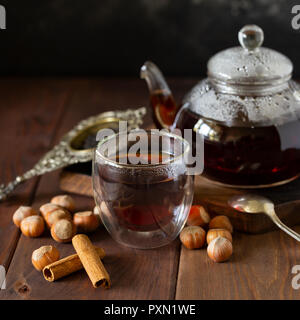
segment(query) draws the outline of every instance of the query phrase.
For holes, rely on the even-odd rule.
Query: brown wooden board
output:
[[[1,143],[0,162],[1,166],[0,177],[0,184],[7,183],[12,180],[18,175],[32,168],[35,163],[49,148],[60,118],[63,113],[65,103],[68,98],[68,91],[63,80],[56,84],[55,79],[49,80],[41,80],[37,81],[33,79],[15,78],[10,79],[2,78],[0,81],[0,94],[1,98],[0,109],[1,116],[0,120],[1,134],[0,139]],[[29,182],[19,187],[7,201],[0,203],[0,265],[3,265],[7,270],[13,254],[20,234],[12,222],[12,215],[19,205],[30,205],[33,199],[38,179],[34,179]]]
[[[45,281],[41,273],[35,270],[31,263],[31,255],[33,251],[43,245],[54,245],[61,253],[62,257],[75,253],[72,243],[62,244],[55,242],[47,232],[40,238],[33,239],[27,238],[22,235],[19,242],[7,276],[7,287],[4,297],[0,298],[5,299],[99,299],[103,300],[110,299],[174,299],[177,272],[180,246],[178,241],[160,249],[143,251],[131,249],[117,244],[109,235],[102,225],[98,230],[89,236],[94,244],[105,249],[107,256],[102,260],[110,275],[112,283],[111,289],[107,290],[100,288],[94,289],[87,275],[83,270],[52,283]],[[34,203],[36,207],[43,203],[53,195],[59,193],[58,182],[58,173],[49,175],[42,180],[38,189],[38,194]],[[78,210],[91,210],[95,204],[91,198],[75,196]]]
[[[155,250],[140,251],[124,247],[116,243],[108,234],[103,226],[90,237],[93,243],[104,248],[107,253],[104,263],[111,277],[112,283],[112,288],[108,290],[94,289],[84,271],[80,271],[66,278],[54,283],[46,282],[40,273],[35,270],[31,263],[31,257],[32,251],[45,244],[54,244],[61,252],[61,256],[65,256],[75,252],[71,244],[56,244],[46,232],[42,238],[30,239],[22,235],[19,241],[10,267],[7,276],[7,288],[4,293],[0,292],[0,299],[138,299],[174,299],[180,247],[178,240],[163,248]],[[59,130],[56,134],[56,140],[77,122],[88,115],[107,110],[104,92],[108,91],[105,82],[95,80],[83,82],[81,87],[73,95],[67,106],[67,110]],[[61,193],[59,186],[59,171],[42,177],[38,186],[33,206],[37,208],[42,204],[50,200],[52,196]],[[92,198],[76,196],[76,201],[79,205],[77,210],[87,210],[93,208],[94,204]],[[124,94],[119,97],[127,107],[130,103],[130,99]],[[129,82],[127,90],[134,91]],[[110,91],[108,97],[113,96]],[[84,104],[84,108],[80,107]]]
[[[300,290],[293,289],[292,284],[292,280],[295,275],[292,271],[293,266],[299,264],[300,258],[299,243],[281,231],[275,231],[264,234],[254,235],[243,234],[235,232],[233,235],[233,254],[229,262],[217,264],[211,261],[207,255],[206,248],[198,250],[188,250],[183,247],[181,251],[176,294],[176,299],[184,299],[188,300],[199,299],[222,299],[226,300],[233,299],[270,299],[274,300],[279,299],[300,299]],[[295,230],[300,233],[300,226],[296,226]]]
[[[71,244],[56,244],[46,232],[41,238],[31,239],[22,236],[18,238],[19,231],[9,222],[16,205],[33,202],[34,208],[47,201],[54,195],[61,193],[59,182],[59,171],[44,176],[40,179],[24,184],[5,202],[1,204],[0,224],[1,228],[0,239],[0,255],[13,257],[7,273],[7,290],[0,290],[0,299],[185,299],[300,299],[300,290],[293,290],[291,283],[293,275],[290,269],[300,261],[298,243],[280,231],[251,235],[234,232],[233,237],[234,254],[228,263],[216,264],[208,259],[205,248],[191,251],[181,247],[178,239],[168,246],[159,249],[142,251],[126,248],[115,243],[102,226],[90,238],[96,245],[103,246],[107,253],[104,263],[111,276],[113,288],[106,290],[93,288],[87,276],[83,270],[53,283],[48,283],[31,265],[31,255],[33,250],[45,244],[55,244],[63,257],[74,252]],[[0,121],[8,136],[0,135],[0,142],[7,147],[5,156],[1,153],[2,181],[7,182],[17,174],[30,167],[53,142],[50,133],[55,134],[55,142],[82,118],[108,110],[146,105],[148,101],[147,91],[143,82],[127,79],[88,79],[43,80],[39,79],[11,81],[5,80],[0,91],[5,102],[0,109],[3,116]],[[179,97],[194,84],[195,80],[178,79],[170,83]],[[78,210],[91,209],[94,204],[92,198],[75,195]],[[210,192],[209,210],[213,211],[215,198],[213,187]],[[200,187],[195,196],[195,201],[205,200],[201,192],[209,192]],[[289,196],[290,190],[283,193],[277,188],[275,200]],[[63,106],[50,110],[50,106],[60,102],[65,101]],[[23,104],[28,106],[28,118],[24,112],[22,119],[23,108],[19,109]],[[146,126],[152,126],[150,112],[146,119]],[[37,127],[29,124],[37,117],[40,121]],[[12,123],[13,119],[18,119],[17,126],[9,126],[5,121]],[[20,130],[20,125],[32,127],[32,131]],[[15,136],[23,138],[24,145],[16,143]],[[6,103],[15,109],[11,113],[5,109]],[[41,94],[49,86],[50,94]],[[61,100],[60,94],[64,95],[66,100]],[[299,225],[294,229],[300,233]],[[223,190],[225,201],[226,194]]]

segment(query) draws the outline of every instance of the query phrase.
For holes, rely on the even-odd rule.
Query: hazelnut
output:
[[[216,262],[223,262],[227,260],[231,257],[233,251],[232,244],[229,240],[223,237],[217,237],[210,242],[207,248],[207,251],[209,258]]]
[[[48,212],[45,219],[47,224],[50,229],[54,223],[59,220],[62,219],[72,220],[72,218],[71,214],[67,211],[63,209],[58,209],[54,211]]]
[[[223,215],[222,215],[214,217],[210,222],[209,225],[210,230],[211,229],[225,229],[229,231],[231,234],[233,231],[233,227],[228,217]]]
[[[187,225],[192,226],[204,226],[210,222],[210,217],[203,206],[199,205],[195,205],[191,207],[187,221]]]
[[[41,235],[44,231],[44,221],[42,217],[38,215],[35,215],[27,217],[21,221],[20,227],[22,232],[25,236],[32,237],[37,237]]]
[[[34,250],[32,256],[32,263],[35,268],[39,271],[43,270],[44,267],[58,260],[60,256],[60,254],[58,250],[53,246],[49,245],[50,246],[43,246],[38,249]]]
[[[73,221],[76,226],[80,232],[91,232],[97,229],[100,223],[100,220],[99,215],[97,215],[90,211],[86,211],[84,212],[79,212],[74,214]]]
[[[54,204],[58,205],[68,210],[69,211],[73,212],[75,209],[75,203],[72,197],[68,195],[59,195],[57,196],[56,196],[51,199],[51,203]]]
[[[205,233],[204,229],[199,226],[188,226],[183,229],[180,234],[180,239],[184,246],[189,249],[193,249],[200,248],[204,245],[205,241],[205,237],[206,233]]]
[[[223,237],[227,239],[232,243],[232,236],[230,232],[228,230],[224,229],[210,229],[207,233],[206,239],[208,244],[213,240],[218,237]]]
[[[46,219],[47,214],[48,214],[54,211],[59,209],[63,209],[63,210],[65,209],[55,204],[49,203],[47,203],[45,204],[40,207],[40,211],[43,217]]]
[[[51,235],[55,241],[60,242],[69,242],[73,239],[72,238],[76,233],[76,227],[73,222],[67,219],[60,219],[53,224],[51,228]]]
[[[25,218],[29,216],[38,215],[38,213],[32,207],[28,206],[20,206],[15,212],[13,216],[13,220],[14,224],[18,227],[20,227],[21,221]]]

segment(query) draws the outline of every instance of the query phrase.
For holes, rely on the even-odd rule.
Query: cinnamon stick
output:
[[[82,264],[88,275],[92,283],[95,288],[101,286],[105,288],[109,288],[111,284],[109,275],[106,270],[99,257],[95,248],[88,237],[82,233],[77,235],[72,238],[72,243],[80,259]]]
[[[43,273],[44,277],[47,281],[52,282],[70,274],[79,270],[83,268],[83,266],[77,254],[73,254],[48,265],[43,269]],[[105,255],[105,251],[101,248],[95,248],[96,251],[98,256],[98,260],[100,258],[102,259]]]

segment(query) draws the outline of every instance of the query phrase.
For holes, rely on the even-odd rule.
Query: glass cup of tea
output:
[[[178,235],[186,222],[193,198],[193,186],[194,180],[193,176],[188,174],[188,168],[184,161],[185,157],[190,152],[190,144],[180,136],[161,130],[147,130],[139,129],[127,132],[121,132],[107,137],[100,141],[95,151],[93,163],[93,186],[95,201],[100,210],[100,215],[103,223],[113,239],[122,244],[133,248],[148,249],[163,246],[174,240]]]

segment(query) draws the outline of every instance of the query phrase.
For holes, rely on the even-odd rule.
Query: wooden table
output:
[[[112,286],[111,290],[94,289],[84,271],[80,271],[54,283],[49,283],[31,266],[31,255],[33,250],[45,244],[52,244],[57,246],[63,257],[74,252],[71,244],[56,244],[48,233],[40,238],[30,239],[23,236],[11,221],[12,214],[19,205],[31,205],[36,208],[45,203],[53,196],[62,193],[59,189],[59,172],[54,172],[28,182],[18,188],[8,200],[0,204],[0,262],[7,271],[6,290],[0,290],[0,299],[300,299],[300,290],[294,290],[291,284],[293,276],[291,270],[293,266],[300,263],[300,255],[299,244],[279,230],[261,235],[234,234],[234,255],[228,263],[216,264],[209,260],[205,249],[192,251],[182,248],[178,239],[168,246],[156,250],[142,251],[122,247],[113,241],[103,227],[91,236],[92,241],[107,251],[104,262],[111,276]],[[1,78],[0,83],[0,123],[1,133],[0,182],[7,182],[31,167],[59,138],[81,119],[103,111],[148,105],[148,93],[144,82],[137,79],[59,78]],[[196,79],[171,79],[170,84],[178,99],[195,83]],[[93,207],[93,199],[77,196],[76,200],[80,209],[88,209]],[[152,126],[150,111],[146,118],[145,126]],[[300,231],[300,225],[294,229]]]

